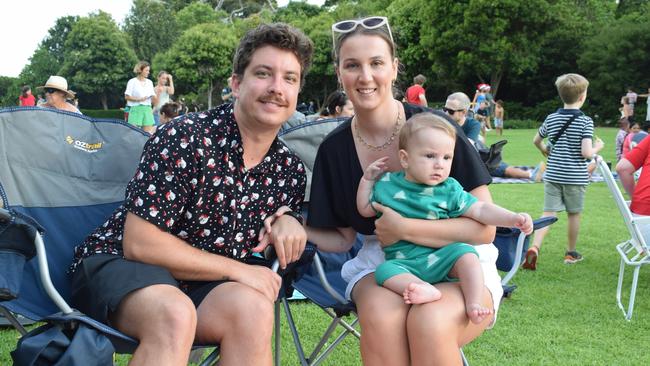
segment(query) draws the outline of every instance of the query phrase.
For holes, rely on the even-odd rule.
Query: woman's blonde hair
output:
[[[134,66],[133,71],[134,73],[139,74],[147,67],[150,67],[150,64],[146,61],[140,61]]]

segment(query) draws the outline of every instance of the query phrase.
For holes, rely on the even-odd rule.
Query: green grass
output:
[[[631,322],[625,321],[615,302],[616,282],[620,260],[613,246],[627,238],[622,220],[604,183],[594,183],[588,187],[578,247],[585,257],[584,261],[576,265],[564,265],[562,261],[566,240],[566,215],[560,215],[560,220],[552,226],[543,246],[537,272],[519,271],[511,282],[518,286],[512,297],[502,302],[496,325],[463,350],[472,365],[644,365],[648,363],[646,350],[650,341],[650,270],[641,270],[634,314]],[[543,184],[494,184],[490,188],[496,203],[516,211],[527,211],[535,218],[541,214],[543,198]],[[504,160],[513,165],[533,165],[543,159],[531,143],[535,130],[506,130],[503,138],[510,140],[504,151]],[[329,318],[314,305],[304,302],[296,302],[291,305],[300,332],[308,349],[316,343]],[[348,337],[325,361],[323,365],[360,365],[360,360],[356,339]],[[0,333],[0,365],[12,364],[9,355],[17,339],[17,332],[3,329]],[[298,365],[289,330],[283,321],[282,340],[283,365]],[[607,145],[602,154],[607,160],[614,160],[614,139],[616,129],[597,129],[597,133]],[[126,365],[129,356],[118,356],[118,365]],[[490,131],[487,142],[495,142],[498,138]]]

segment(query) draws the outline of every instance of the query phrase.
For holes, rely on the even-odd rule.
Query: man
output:
[[[406,98],[408,103],[425,106],[427,106],[427,102],[423,85],[426,81],[426,77],[421,74],[416,75],[413,80],[414,85],[409,87],[406,92]]]
[[[472,118],[468,118],[467,113],[470,107],[470,101],[468,96],[461,92],[457,92],[448,96],[443,109],[462,129],[465,134],[472,142],[478,151],[479,146],[484,149],[488,149],[485,145],[482,136],[480,136],[481,128],[481,123]],[[542,161],[531,171],[525,170],[509,165],[501,160],[497,168],[492,169],[488,167],[491,176],[505,178],[517,178],[530,179],[540,183],[545,169],[545,165]]]
[[[481,129],[481,123],[472,118],[468,118],[467,115],[470,105],[470,101],[468,96],[461,92],[457,92],[448,96],[443,109],[463,130],[466,136],[473,141],[479,141]]]
[[[298,213],[303,200],[306,180],[303,163],[276,138],[278,130],[295,110],[298,95],[311,61],[313,45],[303,33],[287,24],[259,25],[243,37],[234,56],[232,82],[235,103],[178,118],[160,128],[145,146],[139,167],[127,188],[125,203],[74,252],[72,294],[75,307],[97,319],[106,322],[140,341],[129,365],[186,365],[193,341],[204,344],[221,343],[220,365],[272,365],[273,303],[278,294],[281,278],[268,268],[246,264],[242,261],[271,242],[275,247],[281,267],[299,258],[306,242],[306,235]],[[266,223],[270,231],[261,230]]]

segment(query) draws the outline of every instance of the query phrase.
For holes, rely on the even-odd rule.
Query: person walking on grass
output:
[[[603,140],[593,138],[593,120],[580,111],[587,97],[588,80],[579,74],[564,74],[557,78],[555,84],[560,97],[564,103],[564,107],[547,116],[532,142],[548,160],[544,181],[544,208],[543,217],[557,216],[557,212],[567,211],[568,219],[568,240],[564,260],[565,264],[572,264],[583,260],[583,256],[576,251],[576,247],[580,224],[580,214],[583,209],[584,197],[589,178],[587,162],[604,147]],[[540,249],[549,227],[536,231],[532,246],[527,251],[523,268],[532,270],[536,269]],[[549,145],[543,143],[544,138],[548,138]]]

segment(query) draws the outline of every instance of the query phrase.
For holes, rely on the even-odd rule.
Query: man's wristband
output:
[[[283,215],[287,215],[292,217],[294,218],[302,225],[304,224],[304,220],[303,216],[299,213],[295,211],[286,211],[288,212],[284,212]]]

